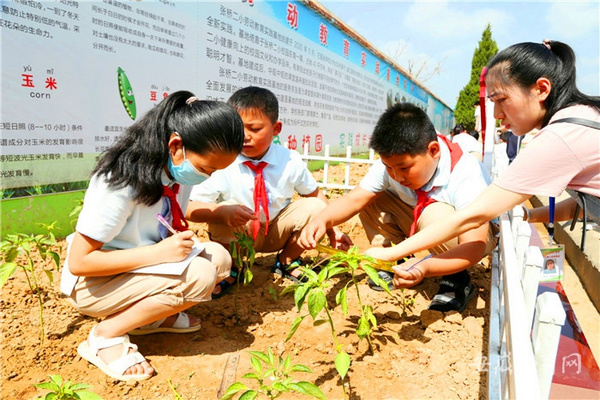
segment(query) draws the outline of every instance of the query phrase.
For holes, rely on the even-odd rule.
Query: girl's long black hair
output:
[[[569,106],[581,104],[590,106],[600,112],[600,97],[584,95],[576,86],[576,59],[575,54],[571,47],[564,43],[557,41],[546,41],[542,43],[536,43],[526,42],[513,45],[501,51],[492,58],[488,65],[487,77],[493,74],[494,79],[505,84],[516,84],[522,88],[529,89],[540,77],[546,77],[552,83],[552,88],[544,103],[547,112],[542,123],[542,127],[547,125],[551,117],[558,111]]]
[[[161,174],[170,156],[168,145],[171,134],[175,132],[179,134],[186,149],[200,155],[216,152],[231,154],[240,154],[243,145],[244,137],[243,124],[239,115],[232,107],[222,102],[197,100],[190,91],[177,91],[167,97],[127,129],[117,142],[102,155],[92,174],[104,176],[109,185],[114,188],[132,187],[135,191],[134,201],[142,204],[151,205],[159,201],[162,195]]]

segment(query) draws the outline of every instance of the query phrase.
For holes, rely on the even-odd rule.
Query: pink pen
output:
[[[172,234],[176,235],[178,232],[166,221],[162,215],[158,214],[157,213],[157,218],[160,223],[169,230]]]

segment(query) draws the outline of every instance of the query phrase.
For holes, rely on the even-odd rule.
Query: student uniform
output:
[[[417,202],[416,192],[402,185],[391,178],[382,162],[378,159],[360,182],[360,186],[367,191],[375,193],[385,192],[362,211],[360,217],[368,237],[373,245],[388,245],[392,243],[398,243],[409,236],[410,227],[413,222],[413,209]],[[437,168],[431,180],[421,188],[436,202],[426,207],[417,222],[417,230],[421,229],[428,224],[454,211],[465,207],[473,201],[489,184],[491,180],[487,171],[481,162],[469,153],[464,153],[451,169],[451,159],[449,147],[444,140],[439,139],[441,154]],[[431,249],[434,253],[439,254],[457,245],[457,238]],[[494,245],[494,229],[490,228],[486,250],[486,254],[492,250]]]
[[[229,204],[240,204],[254,210],[255,206],[253,197],[255,173],[243,163],[249,161],[255,164],[262,162],[268,163],[263,172],[268,200],[269,224],[267,235],[265,236],[266,216],[262,209],[260,214],[261,228],[255,240],[255,250],[269,252],[281,250],[293,233],[299,231],[309,222],[310,218],[324,208],[326,204],[316,197],[302,198],[292,202],[292,198],[296,192],[302,195],[308,195],[318,189],[317,183],[297,152],[291,151],[280,145],[272,144],[261,160],[253,160],[240,154],[232,164],[223,170],[216,171],[203,183],[194,187],[189,200],[210,203],[217,201]],[[209,233],[212,240],[222,243],[229,243],[235,239],[234,232],[244,231],[249,234],[245,227],[233,228],[223,223],[209,223]]]
[[[68,261],[62,269],[61,282],[61,291],[72,299],[75,307],[83,313],[96,317],[106,316],[127,308],[141,299],[152,296],[159,303],[178,306],[184,302],[198,302],[210,300],[212,289],[216,282],[228,276],[231,265],[231,260],[228,254],[222,251],[219,244],[206,242],[204,251],[198,255],[203,259],[197,268],[187,268],[182,275],[167,275],[128,273],[107,276],[87,277],[77,277],[70,273]],[[134,202],[133,188],[110,189],[103,178],[93,176],[84,197],[84,205],[77,222],[76,231],[90,238],[104,243],[102,250],[128,249],[151,245],[162,240],[157,214],[164,212],[165,202],[164,198],[150,206]],[[183,210],[185,210],[192,187],[181,184],[177,199]],[[174,181],[170,181],[164,171],[161,178],[164,185],[173,186]],[[210,257],[211,262],[204,257]],[[72,234],[68,241],[72,241]]]

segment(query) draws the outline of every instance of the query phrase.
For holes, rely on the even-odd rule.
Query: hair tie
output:
[[[186,100],[186,104],[189,105],[194,102],[198,100],[198,98],[194,96],[191,97]]]
[[[551,46],[552,40],[548,39],[546,39],[541,43],[549,50],[551,50]]]

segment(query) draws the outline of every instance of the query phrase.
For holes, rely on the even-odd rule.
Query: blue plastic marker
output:
[[[414,264],[406,270],[407,272],[409,271],[422,262],[430,258],[435,254],[431,253],[430,254]]]
[[[548,226],[549,240],[549,245],[552,246],[553,242],[554,227],[555,201],[555,197],[549,197],[549,222]]]

